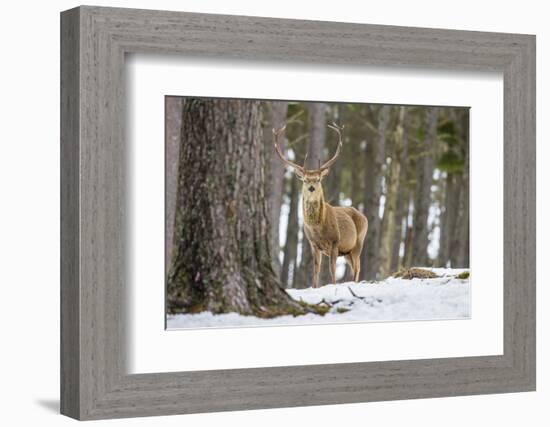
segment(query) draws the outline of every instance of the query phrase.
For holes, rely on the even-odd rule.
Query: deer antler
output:
[[[334,130],[338,135],[339,139],[337,149],[333,157],[322,165],[319,169],[320,170],[325,170],[329,168],[333,165],[340,153],[342,145],[343,145],[342,141],[342,137],[341,130],[345,127],[343,126],[339,127],[336,123],[332,122],[334,123],[328,125],[329,128]]]
[[[305,171],[303,166],[299,166],[299,165],[285,158],[280,148],[278,140],[279,136],[283,133],[286,127],[286,123],[285,125],[278,129],[273,129],[274,140],[274,146],[277,154],[282,161],[289,166],[295,169],[298,174],[303,175]],[[307,153],[306,156],[307,159]],[[305,159],[304,162],[305,165]]]

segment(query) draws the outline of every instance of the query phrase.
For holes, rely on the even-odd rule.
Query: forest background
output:
[[[361,259],[361,280],[380,280],[401,269],[415,266],[460,268],[469,266],[469,109],[462,107],[403,106],[364,104],[343,104],[308,102],[260,101],[262,138],[265,148],[265,180],[270,226],[273,265],[284,287],[301,288],[310,286],[312,266],[311,251],[303,233],[301,207],[301,183],[291,171],[283,165],[273,149],[272,129],[288,124],[280,144],[287,157],[301,164],[307,152],[307,167],[314,168],[333,154],[337,144],[337,136],[326,127],[333,122],[343,126],[344,149],[324,183],[325,200],[335,206],[354,206],[366,215],[369,221],[369,229]],[[180,147],[182,143],[182,108],[185,97],[166,97],[166,261],[168,270],[173,246],[177,191],[177,181]],[[340,258],[337,275],[338,279],[349,277],[348,268]],[[321,272],[321,284],[330,283],[328,264],[325,259]]]

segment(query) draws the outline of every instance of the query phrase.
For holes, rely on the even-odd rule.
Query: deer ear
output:
[[[330,171],[329,169],[325,169],[321,171],[321,179],[326,177],[329,173]]]
[[[298,169],[297,168],[293,168],[294,171],[297,176],[300,180],[303,180],[304,176],[302,172]]]

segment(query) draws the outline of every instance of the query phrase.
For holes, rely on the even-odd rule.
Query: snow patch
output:
[[[286,289],[293,299],[311,304],[325,305],[330,310],[324,315],[308,314],[301,316],[282,316],[270,319],[264,319],[232,313],[215,315],[209,312],[194,314],[167,315],[167,329],[182,329],[210,327],[218,328],[224,327],[293,325],[348,323],[382,321],[444,320],[457,319],[466,319],[470,317],[470,279],[462,280],[455,277],[466,269],[434,268],[430,269],[440,277],[432,279],[414,279],[410,280],[391,277],[379,282],[348,282],[337,284],[329,284],[318,288],[296,289]]]

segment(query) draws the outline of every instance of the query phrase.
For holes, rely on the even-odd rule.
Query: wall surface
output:
[[[4,370],[0,382],[2,409],[0,416],[3,425],[63,426],[74,422],[58,414],[59,354],[59,23],[59,11],[76,6],[77,2],[60,0],[47,2],[7,2],[2,9],[2,62],[0,84],[0,201],[0,283],[2,291],[0,314],[2,329],[0,358]],[[550,399],[550,373],[547,362],[550,339],[548,331],[549,315],[550,294],[544,285],[544,263],[548,256],[548,227],[542,219],[549,217],[548,186],[544,184],[550,181],[550,168],[543,166],[550,160],[548,151],[549,126],[542,119],[550,116],[548,77],[550,73],[550,32],[544,2],[534,0],[487,2],[463,0],[453,2],[423,1],[360,2],[351,0],[304,2],[286,0],[263,2],[250,0],[126,1],[96,1],[97,5],[233,14],[491,31],[537,34],[538,114],[538,260],[538,363],[538,391],[531,393],[463,397],[213,414],[109,421],[109,425],[190,425],[213,426],[226,425],[255,426],[305,425],[328,426],[360,423],[364,425],[463,426],[483,422],[502,427],[523,424],[538,426],[548,425],[548,403]]]

